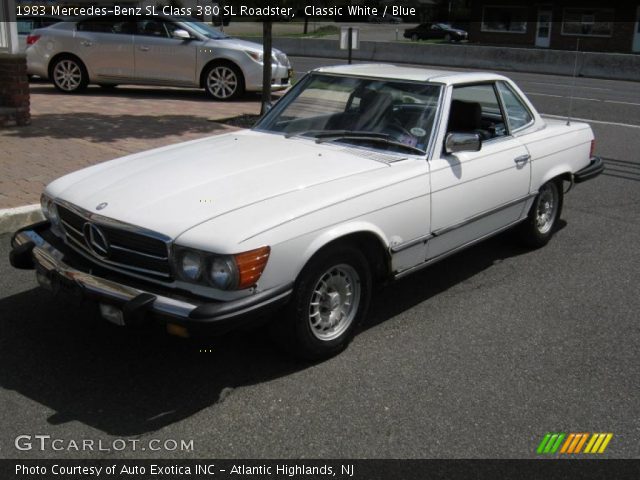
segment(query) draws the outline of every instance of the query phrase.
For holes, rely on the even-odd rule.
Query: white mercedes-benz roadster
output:
[[[345,348],[366,313],[374,284],[404,276],[513,226],[526,244],[537,248],[549,242],[561,212],[565,187],[597,176],[603,169],[602,160],[593,156],[594,136],[588,124],[543,119],[512,80],[496,74],[451,72],[383,65],[321,67],[303,78],[252,128],[131,155],[74,172],[49,184],[41,199],[46,221],[17,231],[12,240],[11,263],[18,268],[35,268],[39,284],[55,291],[72,289],[98,301],[102,316],[123,326],[160,321],[171,334],[187,336],[205,328],[222,331],[264,318],[269,319],[275,338],[295,354],[310,359],[326,358]]]

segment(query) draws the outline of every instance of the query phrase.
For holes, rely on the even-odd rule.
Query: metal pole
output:
[[[349,27],[348,30],[348,64],[352,64],[352,27]]]

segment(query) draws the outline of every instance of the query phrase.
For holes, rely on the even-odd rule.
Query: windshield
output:
[[[196,21],[189,17],[181,17],[177,19],[181,22],[188,24],[189,27],[198,33],[207,37],[211,39],[220,39],[231,38],[219,30],[207,24],[202,22]]]
[[[318,74],[312,74],[306,77],[269,112],[256,126],[258,130],[284,134],[288,137],[300,135],[324,141],[340,142],[397,152],[425,153],[431,135],[441,87],[433,84],[405,82],[396,80],[370,79]]]

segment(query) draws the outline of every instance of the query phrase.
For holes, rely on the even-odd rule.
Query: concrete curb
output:
[[[361,41],[359,50],[353,50],[353,59],[361,61],[398,63],[412,63],[426,65],[550,74],[572,76],[575,68],[578,76],[615,80],[640,81],[640,55],[597,52],[582,52],[526,48],[486,46],[470,44],[424,44],[413,42],[395,42]],[[283,37],[275,37],[273,41],[273,46],[291,56],[322,57],[346,59],[348,52],[338,49],[338,40]],[[262,38],[250,38],[257,43],[261,43]]]
[[[33,204],[14,208],[0,209],[0,234],[10,233],[30,224],[35,223],[44,219],[41,209],[40,204]]]

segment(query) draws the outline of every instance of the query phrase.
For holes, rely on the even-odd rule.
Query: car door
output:
[[[439,39],[444,38],[444,32],[440,26],[436,24],[432,24],[428,32],[428,38],[431,39]]]
[[[431,179],[431,227],[433,236],[428,245],[427,258],[434,258],[509,226],[521,219],[530,196],[529,192],[531,171],[528,151],[521,141],[510,132],[504,109],[494,81],[487,83],[457,86],[450,90],[450,106],[446,132],[475,133],[481,134],[482,144],[480,151],[461,152],[450,154],[446,153],[442,144],[441,154],[435,156],[430,163]]]
[[[137,34],[135,40],[135,71],[137,80],[149,83],[195,86],[199,84],[196,73],[197,50],[201,42],[195,38],[190,40],[177,39],[172,37],[173,31],[182,27],[176,23],[157,18],[147,18],[138,22]]]
[[[76,28],[76,33],[74,41],[74,52],[86,65],[93,80],[116,80],[120,81],[133,78],[134,72],[133,34],[136,23],[123,17],[98,17],[79,22]]]

